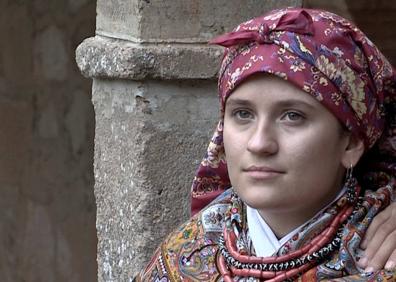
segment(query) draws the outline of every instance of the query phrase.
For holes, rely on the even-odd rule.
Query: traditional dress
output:
[[[374,273],[366,273],[355,264],[360,255],[359,245],[373,217],[396,199],[395,175],[396,169],[396,117],[395,72],[391,65],[369,39],[352,23],[332,13],[307,9],[289,8],[275,11],[241,24],[232,32],[216,39],[212,42],[227,47],[219,77],[219,95],[223,115],[226,100],[235,88],[251,75],[258,73],[269,73],[289,81],[321,102],[347,129],[361,138],[365,145],[365,154],[356,168],[356,177],[348,180],[339,196],[313,218],[280,240],[275,237],[253,209],[246,206],[232,189],[228,176],[223,143],[223,117],[219,122],[206,154],[197,172],[192,189],[192,211],[197,214],[166,238],[157,250],[147,267],[136,277],[136,281],[316,281],[324,280],[339,281],[396,281],[395,272],[378,271]],[[263,248],[257,240],[258,236],[264,239]]]
[[[220,269],[222,255],[219,246],[220,240],[224,240],[222,236],[225,225],[229,225],[239,233],[234,243],[239,252],[252,257],[257,256],[251,239],[251,233],[247,224],[247,211],[246,206],[238,197],[232,189],[228,189],[214,201],[179,228],[169,235],[156,251],[146,268],[136,277],[134,281],[154,281],[158,282],[175,281],[224,281]],[[320,281],[324,280],[337,281],[396,281],[396,273],[382,270],[372,273],[366,273],[354,264],[359,256],[359,247],[360,241],[372,218],[379,210],[383,201],[390,200],[384,193],[380,199],[377,194],[368,193],[365,201],[361,202],[359,206],[343,227],[339,237],[340,241],[336,251],[331,253],[325,260],[316,265],[310,265],[300,276],[296,274],[294,281]],[[346,198],[344,194],[336,203],[317,215],[305,224],[286,241],[273,255],[281,256],[302,248],[310,242],[335,218],[346,202]],[[235,276],[232,281],[261,281],[266,280],[252,277]],[[278,280],[271,280],[277,275],[273,272],[272,277],[267,277],[268,281],[286,281],[282,277]],[[279,269],[278,274],[283,271]]]

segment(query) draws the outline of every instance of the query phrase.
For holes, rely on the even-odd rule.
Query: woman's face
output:
[[[231,183],[238,194],[248,205],[259,210],[262,214],[291,214],[308,219],[333,199],[340,189],[345,170],[340,161],[345,157],[345,150],[348,145],[349,135],[342,132],[339,122],[328,110],[315,99],[290,83],[271,75],[260,74],[252,77],[239,86],[228,99],[226,103],[224,121],[224,143],[229,175]]]

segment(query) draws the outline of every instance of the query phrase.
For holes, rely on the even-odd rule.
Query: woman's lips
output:
[[[271,167],[261,166],[251,166],[246,169],[243,170],[244,174],[245,173],[251,178],[258,180],[264,180],[269,179],[280,176],[280,175],[285,173],[285,172]]]

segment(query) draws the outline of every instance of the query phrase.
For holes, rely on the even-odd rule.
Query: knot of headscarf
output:
[[[252,26],[250,29],[238,30],[219,36],[209,43],[220,45],[225,47],[229,47],[242,44],[246,44],[250,42],[256,42],[260,44],[271,43],[271,33],[275,31],[287,31],[299,34],[308,35],[313,35],[314,31],[312,18],[304,9],[299,11],[293,11],[290,13],[282,15],[277,21],[270,25],[267,23],[262,23],[257,26]]]

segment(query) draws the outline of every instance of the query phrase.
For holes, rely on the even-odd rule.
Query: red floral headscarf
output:
[[[224,113],[225,101],[235,88],[250,76],[256,73],[270,73],[289,81],[318,100],[335,115],[346,128],[364,140],[366,151],[358,166],[359,179],[363,188],[372,190],[387,189],[395,198],[396,146],[396,74],[392,66],[366,35],[350,22],[334,14],[324,11],[296,8],[290,8],[273,11],[269,14],[242,23],[231,32],[217,38],[211,42],[227,47],[220,72],[218,85],[222,117]],[[223,144],[223,119],[221,119],[210,143],[205,157],[198,168],[192,187],[192,214],[196,213],[218,195],[231,186],[228,176]]]

